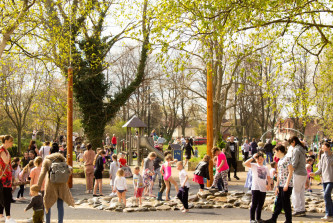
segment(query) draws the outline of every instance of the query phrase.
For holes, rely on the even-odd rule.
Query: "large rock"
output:
[[[137,212],[147,212],[148,210],[148,208],[143,207],[139,207],[134,209],[136,213]]]
[[[206,199],[208,196],[214,194],[209,191],[205,190],[206,191],[198,192],[198,194],[197,194],[199,198]]]
[[[227,197],[217,197],[213,200],[217,203],[226,203],[227,201]]]
[[[79,200],[75,202],[75,205],[80,205],[84,203],[87,203],[87,199],[81,199],[83,200]]]
[[[142,207],[150,208],[154,206],[152,205],[154,204],[146,202],[142,204]]]
[[[232,204],[238,200],[238,199],[234,197],[228,196],[227,199],[227,203],[228,203]]]
[[[200,198],[196,195],[192,195],[188,197],[188,202],[197,202],[199,199]]]
[[[160,211],[164,211],[171,210],[171,207],[167,205],[164,204],[164,205],[157,207],[156,210]]]
[[[150,211],[157,211],[156,207],[151,207],[147,209]]]
[[[226,204],[221,207],[223,208],[233,208],[233,205],[229,204]]]
[[[216,197],[212,195],[209,195],[209,197],[208,195],[206,199],[208,200],[212,200]]]
[[[110,202],[113,197],[109,196],[104,196],[106,197],[102,197],[101,200],[106,202],[110,203]]]
[[[128,212],[134,212],[136,210],[133,208],[126,208],[122,211],[125,212],[127,213]]]
[[[213,207],[214,206],[210,204],[206,204],[202,206],[202,209],[212,209]]]

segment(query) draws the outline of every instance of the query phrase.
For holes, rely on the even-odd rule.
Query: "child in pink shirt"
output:
[[[213,147],[212,151],[212,155],[217,157],[216,167],[216,171],[212,187],[216,187],[217,184],[220,179],[222,179],[224,187],[224,192],[228,192],[228,180],[227,180],[229,168],[226,158],[225,154],[217,147]]]
[[[30,188],[33,184],[34,185],[38,183],[38,181],[41,171],[42,164],[43,160],[42,157],[38,157],[34,160],[34,164],[36,166],[31,170],[30,175],[31,180],[30,181]],[[41,189],[41,190],[43,196],[45,185],[45,181],[44,179]]]

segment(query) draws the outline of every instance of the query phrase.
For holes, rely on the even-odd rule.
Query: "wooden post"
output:
[[[210,179],[211,180],[207,181],[207,186],[211,186],[213,182],[213,156],[211,150],[213,147],[213,93],[212,74],[212,69],[211,64],[208,64],[207,67],[207,154],[211,157],[209,165],[209,173]]]
[[[67,164],[73,167],[73,68],[70,66],[68,69],[68,80],[67,109]],[[73,188],[72,175],[69,179],[68,184],[69,188]]]

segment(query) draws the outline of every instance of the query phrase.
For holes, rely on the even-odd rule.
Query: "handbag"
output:
[[[4,174],[8,167],[8,165],[7,163],[5,168],[6,169],[4,169],[2,174],[0,178],[0,204],[3,208],[4,206],[4,202],[3,189],[3,185],[1,181],[2,178]]]

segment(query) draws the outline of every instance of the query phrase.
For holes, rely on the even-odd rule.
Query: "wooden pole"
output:
[[[67,164],[73,167],[73,68],[70,66],[68,69],[68,81],[67,108]],[[68,184],[69,188],[72,188],[73,186],[72,175],[69,179]]]
[[[207,153],[210,157],[209,170],[210,181],[207,181],[207,186],[211,186],[213,182],[213,158],[211,150],[213,147],[213,93],[212,74],[212,69],[211,64],[208,64],[207,67]]]

